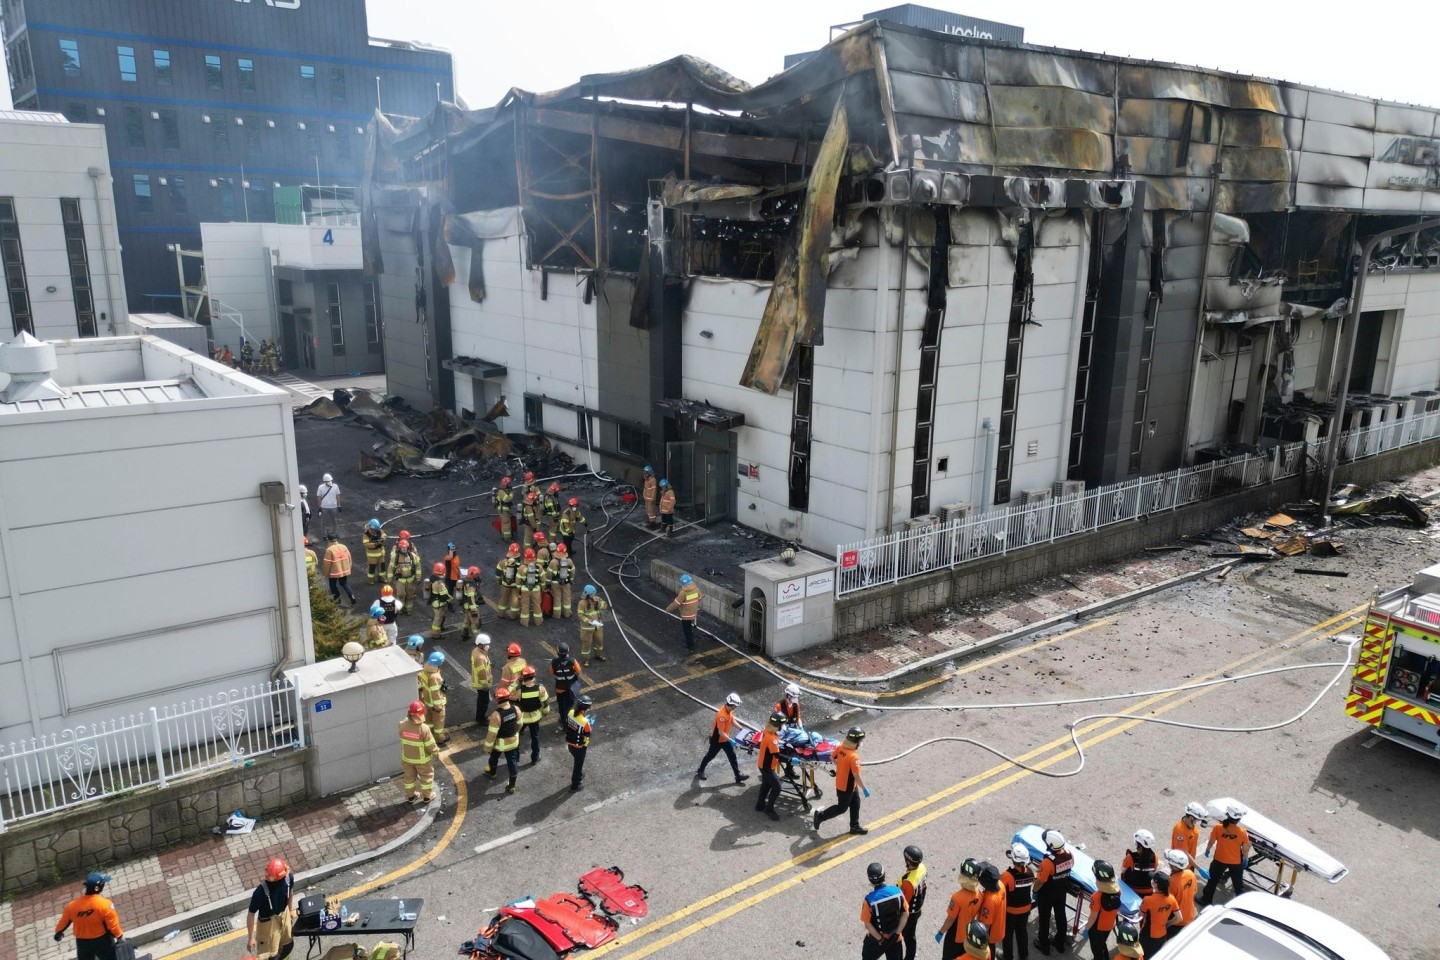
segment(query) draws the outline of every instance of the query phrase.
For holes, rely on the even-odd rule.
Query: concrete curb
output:
[[[831,682],[847,683],[859,686],[890,681],[954,658],[966,656],[1045,631],[1112,608],[1177,585],[1215,573],[1238,562],[1234,558],[1176,577],[1060,614],[972,644],[943,651],[876,677],[860,678],[821,671],[807,670],[787,660],[778,658],[776,662],[787,669],[808,678]]]
[[[252,891],[247,891],[126,932],[126,939],[140,947],[162,940],[165,934],[174,929],[185,930],[207,921],[246,911]],[[418,822],[401,835],[375,849],[295,874],[296,888],[320,882],[346,870],[385,855],[415,840],[434,823],[440,812],[440,799],[438,795],[428,804]]]

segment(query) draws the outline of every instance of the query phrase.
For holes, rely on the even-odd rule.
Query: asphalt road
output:
[[[1118,861],[1139,826],[1165,838],[1188,800],[1234,795],[1346,862],[1351,874],[1335,885],[1302,876],[1295,897],[1362,930],[1398,960],[1433,958],[1440,914],[1435,904],[1433,864],[1440,861],[1440,761],[1373,738],[1343,714],[1343,678],[1302,721],[1280,729],[1249,733],[1200,732],[1145,721],[1149,718],[1232,727],[1266,726],[1297,714],[1337,672],[1324,666],[1191,691],[1064,707],[998,709],[998,704],[1154,690],[1284,665],[1345,660],[1346,648],[1330,636],[1348,630],[1371,588],[1429,563],[1433,540],[1401,535],[1367,548],[1356,533],[1353,554],[1364,573],[1344,580],[1298,577],[1281,566],[1243,569],[1221,584],[1198,582],[1167,590],[1091,624],[900,681],[861,711],[811,695],[804,701],[811,724],[828,733],[860,722],[867,728],[868,837],[851,837],[833,820],[816,835],[797,804],[785,798],[779,824],[754,812],[755,778],[743,788],[732,785],[721,757],[704,784],[691,779],[710,720],[709,711],[664,685],[650,668],[709,703],[736,689],[745,700],[741,716],[758,721],[779,693],[781,682],[711,641],[689,659],[681,654],[677,624],[620,592],[617,610],[638,655],[609,626],[606,663],[593,663],[588,678],[598,717],[584,792],[570,794],[568,758],[558,734],[548,729],[541,764],[522,768],[517,796],[482,775],[483,758],[468,729],[459,726],[448,758],[465,782],[465,801],[445,790],[446,815],[423,841],[323,886],[326,893],[383,879],[382,896],[425,899],[416,960],[450,958],[497,906],[520,897],[573,890],[578,876],[595,866],[617,865],[650,892],[650,917],[622,927],[616,941],[578,957],[709,959],[719,957],[829,958],[855,956],[862,931],[857,916],[867,862],[879,860],[898,876],[904,844],[923,847],[934,887],[921,929],[921,957],[939,956],[932,938],[965,856],[1001,861],[1013,831],[1027,822],[1056,826],[1095,855]],[[555,642],[577,638],[573,620],[527,630],[486,617],[497,649],[516,639],[535,663],[549,656]],[[968,736],[1039,768],[1033,773],[969,744],[938,742],[885,765],[875,763],[926,739]],[[231,940],[171,954],[230,960],[243,944]],[[468,719],[472,703],[457,672],[452,682],[451,724]],[[591,552],[594,578],[615,591],[614,558]],[[622,554],[644,536],[628,526],[602,542]],[[469,651],[453,633],[440,646],[461,663]],[[1094,713],[1075,729],[1084,749],[1083,764],[1070,746],[1069,724]],[[492,558],[498,544],[482,534],[468,548]],[[639,588],[650,600],[667,600],[652,587]]]

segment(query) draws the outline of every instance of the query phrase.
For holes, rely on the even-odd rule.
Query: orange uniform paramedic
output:
[[[1141,904],[1141,944],[1146,956],[1153,956],[1168,939],[1171,926],[1179,916],[1180,907],[1169,891],[1169,876],[1157,873],[1153,881],[1153,892],[1143,898]]]
[[[73,925],[79,960],[114,960],[115,954],[114,944],[124,938],[124,933],[111,900],[103,895],[104,886],[112,877],[93,870],[84,879],[84,895],[69,902],[58,921],[54,933],[55,942],[61,942],[66,929]]]
[[[1244,869],[1248,861],[1250,846],[1248,831],[1239,822],[1249,810],[1237,803],[1230,803],[1227,807],[1224,819],[1213,827],[1205,849],[1205,856],[1214,855],[1211,863],[1208,880],[1200,897],[1200,905],[1204,908],[1212,903],[1215,891],[1227,876],[1231,881],[1236,897],[1243,892]]]
[[[1192,868],[1198,865],[1197,857],[1200,828],[1208,818],[1208,812],[1204,806],[1196,801],[1187,804],[1181,819],[1173,825],[1170,849],[1182,850],[1187,854]]]
[[[1197,877],[1190,865],[1190,856],[1182,850],[1171,849],[1166,851],[1165,857],[1171,868],[1170,879],[1170,893],[1178,903],[1180,912],[1177,927],[1182,927],[1194,920],[1196,913],[1195,898],[1197,887]]]
[[[727,696],[724,704],[717,710],[709,737],[709,745],[696,774],[696,779],[703,781],[708,778],[705,772],[707,764],[723,751],[729,762],[737,784],[743,784],[749,777],[740,771],[736,754],[732,741],[738,726],[734,716],[734,709],[741,704],[741,699],[737,693],[731,692]]]
[[[779,728],[783,722],[783,716],[776,713],[771,715],[765,729],[760,734],[757,765],[761,775],[760,789],[755,808],[756,811],[766,813],[773,821],[781,819],[773,807],[780,794],[781,786],[779,777],[780,759]]]
[[[1093,958],[1106,958],[1110,956],[1108,944],[1109,938],[1117,923],[1122,902],[1119,885],[1114,867],[1106,861],[1096,860],[1093,865],[1093,872],[1096,880],[1097,890],[1091,894],[1087,935]],[[1048,953],[1048,948],[1041,951]]]
[[[978,918],[982,899],[979,877],[980,863],[969,857],[960,869],[960,888],[951,897],[941,929],[936,933],[936,939],[942,946],[942,960],[953,960],[963,955],[966,936],[970,923]]]
[[[988,932],[988,939],[992,952],[999,950],[1004,938],[1007,919],[1007,898],[1005,889],[1001,881],[1001,872],[995,865],[983,861],[980,865],[981,901],[977,919],[986,925]]]
[[[860,824],[860,802],[862,793],[868,794],[861,771],[858,749],[865,736],[863,729],[857,726],[849,730],[843,743],[836,750],[833,758],[836,770],[836,803],[822,811],[817,811],[813,818],[813,827],[818,831],[820,824],[831,818],[839,816],[849,810],[850,833],[858,835],[868,834],[868,830]]]

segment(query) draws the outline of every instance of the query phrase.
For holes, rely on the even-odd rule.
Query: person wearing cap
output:
[[[410,540],[408,530],[400,530],[396,546],[392,549],[387,571],[387,578],[395,587],[398,599],[413,612],[418,587],[423,570],[421,556]]]
[[[410,704],[406,718],[399,722],[399,734],[402,756],[402,784],[405,803],[414,803],[417,799],[428,804],[433,797],[434,759],[439,749],[430,726],[425,722],[426,708],[424,703],[417,699]]]
[[[660,480],[660,486],[659,511],[662,530],[664,538],[669,538],[673,535],[674,515],[676,504],[676,495],[668,480]]]
[[[338,603],[341,591],[349,598],[352,608],[356,603],[356,598],[348,582],[351,571],[352,558],[350,552],[346,546],[338,541],[334,532],[327,534],[327,545],[322,562],[323,571],[327,577],[332,598]]]
[[[576,699],[574,707],[565,715],[565,726],[566,742],[572,757],[571,793],[583,789],[583,774],[585,761],[593,729],[593,722],[589,713],[593,700],[587,695],[581,695]]]
[[[1203,804],[1193,801],[1187,804],[1183,816],[1173,826],[1170,848],[1183,851],[1188,855],[1191,869],[1198,867],[1197,855],[1200,830],[1208,819],[1208,812]]]
[[[1069,948],[1070,940],[1068,933],[1065,900],[1069,884],[1069,876],[1074,864],[1073,854],[1066,848],[1065,837],[1057,830],[1049,829],[1042,832],[1042,841],[1048,850],[1037,868],[1034,886],[1036,893],[1035,902],[1039,909],[1038,930],[1035,946],[1043,955],[1049,955],[1052,948],[1062,953]],[[1055,927],[1054,937],[1049,936],[1052,920]]]
[[[686,651],[693,654],[695,648],[694,629],[701,608],[703,597],[691,574],[683,573],[679,579],[679,589],[675,597],[666,609],[667,613],[677,613],[682,624],[682,630]]]
[[[1001,870],[987,861],[980,864],[981,901],[977,919],[986,925],[989,945],[992,953],[1003,943],[1007,919],[1007,895],[1001,880]]]
[[[1180,909],[1176,900],[1170,893],[1170,877],[1166,874],[1157,872],[1152,879],[1152,891],[1143,897],[1140,905],[1141,917],[1141,944],[1147,956],[1155,954],[1168,938],[1171,925],[1178,921]]]
[[[312,547],[310,538],[307,534],[303,539],[306,568],[308,584],[313,584],[316,572],[319,566],[319,559],[315,551]]]
[[[383,584],[379,598],[376,602],[380,608],[381,614],[378,620],[384,630],[388,645],[396,645],[398,638],[398,619],[404,608],[404,602],[396,597],[393,587],[388,584]]]
[[[511,642],[506,649],[507,659],[498,682],[499,687],[511,689],[517,687],[522,673],[528,664],[522,654],[522,647],[517,643]]]
[[[1129,958],[1129,960],[1137,960],[1146,956],[1138,928],[1132,921],[1121,919],[1115,924],[1116,948],[1111,954],[1111,958]]]
[[[695,775],[696,779],[703,781],[707,779],[706,770],[707,764],[723,751],[728,759],[737,785],[748,781],[748,775],[741,773],[733,743],[737,722],[734,716],[734,709],[742,703],[738,693],[732,692],[727,695],[724,703],[716,712],[709,736],[707,750]]]
[[[493,681],[493,671],[490,655],[491,638],[486,634],[480,633],[475,636],[470,663],[470,686],[476,695],[475,720],[477,727],[483,724],[489,707],[490,691]]]
[[[1154,847],[1154,836],[1149,830],[1141,829],[1133,833],[1134,847],[1126,851],[1122,865],[1121,880],[1138,895],[1143,898],[1149,895],[1153,888],[1153,880],[1158,864],[1158,860]]]
[[[496,575],[499,586],[499,593],[496,610],[498,618],[519,619],[518,573],[521,560],[521,546],[513,542],[508,545],[507,552],[496,564]]]
[[[953,960],[965,953],[966,938],[970,925],[978,916],[981,904],[980,865],[974,858],[967,858],[962,865],[959,874],[960,887],[952,896],[948,905],[945,919],[935,938],[942,946],[942,960]],[[988,951],[988,929],[982,939]]]
[[[432,650],[426,658],[425,665],[417,676],[420,698],[426,707],[426,721],[433,731],[437,741],[442,746],[448,743],[450,739],[446,731],[447,684],[442,672],[445,661],[444,651]]]
[[[822,811],[816,811],[813,817],[813,828],[818,831],[820,824],[831,818],[836,817],[848,811],[850,824],[849,833],[863,836],[869,832],[860,822],[860,801],[862,792],[868,795],[861,771],[861,763],[858,754],[859,747],[865,736],[863,729],[857,726],[850,729],[841,745],[836,750],[833,758],[836,780],[836,803]]]
[[[293,926],[295,913],[293,876],[285,860],[275,856],[267,863],[262,881],[252,893],[247,914],[247,950],[258,951],[261,956],[278,960],[289,956],[293,948]]]
[[[873,888],[863,899],[860,917],[866,932],[862,947],[862,960],[903,960],[904,945],[902,933],[909,921],[910,908],[901,888],[886,882],[886,875],[882,864],[873,861],[867,868],[867,878]]]
[[[900,888],[908,910],[908,919],[902,932],[904,951],[902,960],[914,960],[916,949],[916,931],[923,909],[928,887],[926,878],[927,869],[923,862],[924,857],[922,849],[915,845],[909,845],[904,848],[903,854],[905,869],[900,880]]]
[[[1191,856],[1182,850],[1170,849],[1165,852],[1165,859],[1171,870],[1169,882],[1170,895],[1175,898],[1179,908],[1178,918],[1172,918],[1173,924],[1177,929],[1187,925],[1194,920],[1196,913],[1195,897],[1197,888],[1197,876],[1191,865]]]
[[[553,680],[558,711],[560,715],[561,733],[565,732],[566,718],[573,707],[583,671],[581,664],[571,655],[568,643],[562,642],[557,645],[557,656],[550,661],[549,670]]]
[[[1086,934],[1092,953],[1093,960],[1108,960],[1110,955],[1108,944],[1109,937],[1117,922],[1122,904],[1122,896],[1114,867],[1105,860],[1095,860],[1093,866],[1097,889],[1090,896],[1089,917]]]
[[[759,739],[757,765],[760,772],[761,780],[755,810],[766,814],[773,820],[779,821],[780,817],[773,807],[778,799],[781,789],[779,774],[780,766],[780,746],[778,734],[784,718],[779,714],[772,713]]]
[[[386,544],[388,537],[378,518],[370,518],[362,528],[362,546],[366,561],[366,576],[368,585],[383,579],[386,554]]]
[[[658,497],[658,482],[652,467],[647,463],[644,467],[644,477],[642,487],[642,493],[645,505],[648,527],[653,528],[657,522],[657,514],[656,505]]]
[[[496,709],[490,714],[487,735],[482,751],[490,754],[485,773],[492,781],[497,776],[499,760],[503,757],[506,763],[509,777],[506,793],[515,794],[518,774],[520,720],[518,711],[512,702],[510,690],[503,685],[496,691]]]
[[[522,670],[519,688],[512,688],[512,694],[520,715],[522,736],[528,732],[531,746],[530,762],[533,766],[540,761],[540,730],[543,719],[550,711],[549,692],[539,681],[534,667],[528,665]]]
[[[1033,906],[1033,887],[1035,875],[1031,867],[1032,857],[1027,847],[1021,843],[1014,843],[1006,853],[1012,865],[1001,874],[1001,883],[1005,891],[1006,911],[1003,951],[1005,960],[1028,960],[1029,950],[1028,920]]]
[[[61,942],[66,929],[73,925],[78,960],[116,960],[115,945],[123,939],[124,933],[112,901],[103,895],[104,886],[112,879],[109,875],[93,870],[84,878],[84,894],[68,903],[56,924],[53,937],[55,942]]]
[[[603,614],[607,608],[606,602],[599,594],[594,584],[587,584],[583,589],[581,598],[575,606],[575,613],[579,623],[581,650],[581,658],[583,666],[589,666],[592,653],[597,661],[605,662],[604,649],[604,633]]]
[[[1250,843],[1248,831],[1239,822],[1249,810],[1238,804],[1230,804],[1225,811],[1225,817],[1212,828],[1205,850],[1205,856],[1210,857],[1213,852],[1208,879],[1199,900],[1200,906],[1205,907],[1211,905],[1216,890],[1226,877],[1230,878],[1236,897],[1244,892],[1244,870],[1250,854]]]
[[[335,483],[331,474],[325,473],[315,495],[320,518],[319,523],[319,533],[328,536],[338,531],[338,517],[341,512],[341,491],[339,485]]]

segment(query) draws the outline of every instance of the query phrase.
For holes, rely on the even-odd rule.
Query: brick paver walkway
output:
[[[105,892],[114,900],[124,928],[132,930],[249,890],[260,881],[264,865],[273,856],[283,856],[295,872],[332,863],[380,847],[418,822],[422,808],[401,804],[399,784],[387,781],[353,793],[296,807],[284,816],[262,819],[249,835],[211,836],[127,863],[101,867],[113,877]],[[62,944],[53,942],[53,929],[66,902],[84,892],[78,876],[58,887],[30,892],[0,905],[0,959],[59,960],[75,956],[73,937],[69,933]]]

